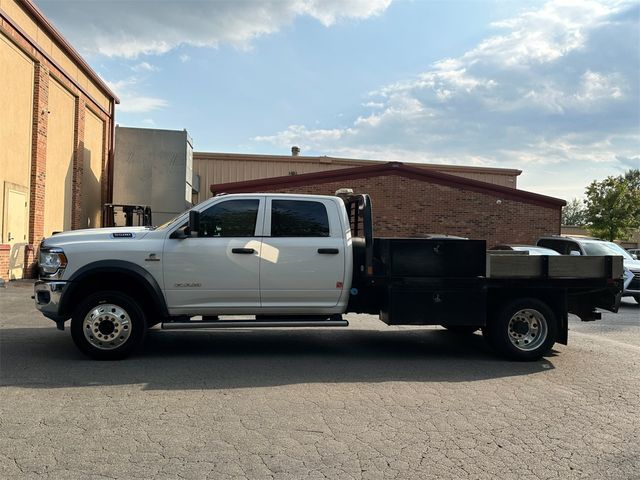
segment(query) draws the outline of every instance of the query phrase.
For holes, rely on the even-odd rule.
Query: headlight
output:
[[[628,268],[624,267],[623,279],[623,283],[624,289],[627,289],[634,277],[634,273]]]
[[[60,248],[46,248],[40,248],[39,262],[40,275],[48,277],[53,277],[62,273],[67,265],[67,259],[62,249]]]

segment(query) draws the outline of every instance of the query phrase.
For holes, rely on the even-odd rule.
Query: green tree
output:
[[[595,235],[609,240],[620,239],[627,239],[635,229],[640,228],[640,170],[633,169],[618,177],[608,177],[601,181],[594,181],[586,188],[585,213],[585,220],[589,230]]]
[[[582,201],[574,197],[567,205],[562,208],[562,224],[570,226],[583,226],[585,223],[585,208]]]

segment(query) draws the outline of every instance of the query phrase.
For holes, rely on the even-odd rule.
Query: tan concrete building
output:
[[[0,279],[12,279],[30,275],[38,245],[43,237],[62,230],[99,226],[101,222],[101,204],[109,198],[109,159],[113,144],[114,107],[118,100],[115,95],[30,0],[0,0],[0,225]]]
[[[292,155],[269,155],[193,152],[194,188],[198,183],[195,176],[199,176],[199,193],[194,193],[193,202],[197,203],[211,197],[211,193],[208,187],[213,184],[224,184],[291,175],[296,175],[348,168],[378,165],[384,165],[384,161],[354,159],[320,156],[300,156],[297,147],[292,147]],[[517,188],[517,178],[522,172],[521,170],[497,168],[411,163],[406,162],[408,165],[429,171],[435,171],[506,187]]]

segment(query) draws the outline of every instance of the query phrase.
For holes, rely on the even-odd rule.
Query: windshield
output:
[[[597,256],[616,255],[621,256],[626,259],[632,260],[633,258],[630,254],[617,244],[610,242],[584,242],[583,245],[585,251],[587,255],[592,256]]]
[[[163,229],[168,227],[173,224],[181,217],[190,210],[198,208],[198,207],[212,199],[206,199],[193,206],[186,211],[181,213],[164,223],[154,228],[155,229]]]
[[[166,228],[175,222],[181,217],[184,215],[184,212],[183,212],[164,223],[154,228],[155,229],[162,229]]]

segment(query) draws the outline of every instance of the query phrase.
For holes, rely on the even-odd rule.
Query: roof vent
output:
[[[299,156],[300,152],[300,148],[297,146],[292,146],[291,148],[291,152],[292,156]]]

